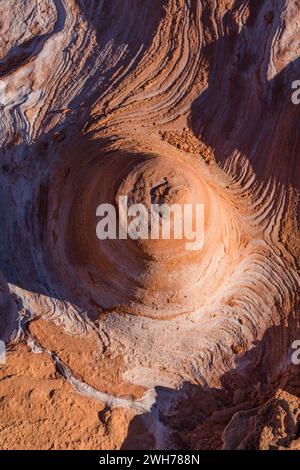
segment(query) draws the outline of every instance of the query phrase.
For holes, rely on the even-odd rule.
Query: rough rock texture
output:
[[[44,353],[34,355],[25,347],[18,346],[9,356],[8,364],[5,370],[0,370],[1,388],[0,412],[2,417],[0,426],[1,442],[1,449],[114,449],[119,448],[126,437],[129,423],[134,414],[131,410],[120,408],[112,410],[93,399],[80,394],[65,380],[58,374],[52,361],[48,354]]]
[[[8,345],[7,364],[1,367],[0,396],[0,448],[292,448],[299,447],[299,366],[291,365],[292,342],[299,337],[299,234],[297,218],[299,203],[300,105],[292,104],[292,82],[300,79],[300,0],[90,0],[0,0],[0,144],[0,335]],[[99,241],[96,236],[96,208],[100,202],[114,202],[124,192],[132,202],[205,203],[205,242],[202,250],[186,252],[183,240],[133,242],[119,240]]]
[[[223,449],[256,449],[269,450],[300,449],[300,430],[299,426],[300,408],[300,399],[286,392],[279,390],[272,399],[260,407],[249,410],[236,413],[224,431],[223,438],[224,444]]]

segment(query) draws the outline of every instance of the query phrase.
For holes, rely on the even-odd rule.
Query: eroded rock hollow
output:
[[[6,363],[0,367],[0,448],[88,449],[299,449],[300,364],[299,289],[299,207],[300,101],[296,83],[300,80],[300,0],[90,0],[1,0],[0,5],[0,102],[1,106],[0,209],[0,336],[6,347]],[[118,198],[125,195],[134,204],[203,204],[205,242],[200,250],[186,250],[186,240],[174,237],[168,240],[98,239],[96,208],[104,202],[118,207]]]

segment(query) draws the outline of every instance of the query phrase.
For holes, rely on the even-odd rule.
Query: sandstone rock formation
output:
[[[0,334],[7,346],[7,363],[0,368],[0,448],[143,448],[147,449],[272,448],[299,448],[299,366],[292,364],[292,342],[300,339],[299,314],[299,234],[297,218],[299,203],[300,106],[292,102],[292,83],[300,78],[300,0],[90,0],[0,0],[0,101],[1,105],[0,208]],[[116,203],[117,196],[124,193],[134,202],[200,202],[205,206],[205,242],[202,250],[187,252],[182,240],[155,241],[111,240],[99,241],[96,236],[96,208],[100,202]]]

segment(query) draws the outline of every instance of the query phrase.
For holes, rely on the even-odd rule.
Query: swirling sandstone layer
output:
[[[230,0],[92,1],[78,0],[0,0],[1,16],[0,56],[1,148],[0,175],[0,334],[8,346],[7,365],[1,368],[1,447],[28,448],[294,448],[299,445],[299,368],[291,363],[292,341],[299,339],[299,233],[298,229],[300,137],[297,131],[300,109],[291,99],[293,81],[300,79],[299,42],[300,5],[298,0]],[[99,240],[96,235],[96,208],[102,202],[115,204],[120,194],[137,203],[159,202],[205,204],[204,249],[187,252],[184,240]],[[272,406],[283,416],[280,423],[274,421]],[[39,425],[40,435],[36,441],[35,430]]]

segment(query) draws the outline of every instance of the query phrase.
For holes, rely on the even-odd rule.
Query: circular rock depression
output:
[[[157,319],[174,317],[194,311],[206,302],[212,291],[212,278],[215,289],[221,282],[230,265],[224,253],[233,254],[238,242],[238,230],[230,206],[218,189],[209,171],[203,163],[178,152],[155,154],[115,151],[102,152],[100,148],[91,155],[80,158],[75,168],[73,159],[70,173],[60,168],[55,180],[55,194],[59,193],[60,205],[54,209],[56,217],[54,232],[65,235],[55,237],[55,243],[51,242],[51,251],[63,269],[65,283],[69,284],[76,295],[89,295],[91,303],[103,309],[117,309],[121,312],[152,317]],[[170,214],[170,239],[164,239],[160,230],[158,239],[151,234],[151,205],[176,205],[184,217],[184,206],[189,204],[191,230],[199,236],[192,238],[187,232],[186,219],[182,219],[182,236],[175,231],[176,218]],[[120,238],[119,225],[120,197],[126,197],[128,211],[133,204],[143,204],[148,215],[147,239]],[[100,240],[96,232],[97,223],[103,219],[95,214],[100,204],[112,204],[116,212],[116,238]],[[154,212],[161,230],[163,217]],[[196,213],[196,205],[205,211]],[[128,220],[128,227],[133,218],[133,214]]]

